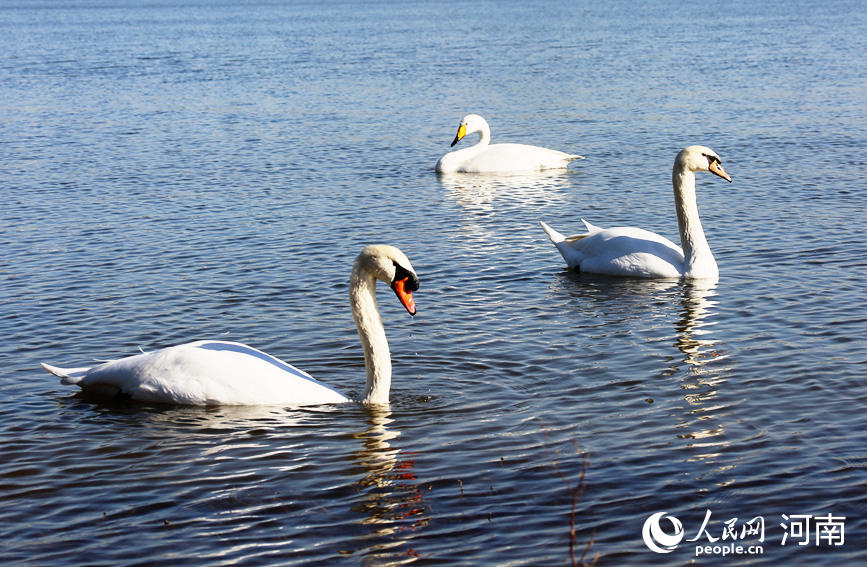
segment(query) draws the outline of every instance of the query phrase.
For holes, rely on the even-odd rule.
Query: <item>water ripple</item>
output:
[[[709,509],[718,529],[726,518],[766,517],[765,555],[734,558],[732,564],[863,564],[864,517],[867,302],[863,284],[866,201],[858,183],[864,166],[864,22],[855,4],[732,6],[711,34],[693,23],[707,18],[698,5],[670,13],[656,5],[576,7],[565,3],[449,5],[360,5],[344,11],[308,4],[150,6],[57,6],[38,3],[1,10],[0,117],[4,123],[0,260],[0,391],[7,403],[0,419],[0,557],[10,564],[97,565],[201,564],[348,565],[545,565],[568,564],[572,493],[586,464],[586,485],[573,515],[580,549],[592,538],[601,565],[708,564],[683,545],[669,555],[654,555],[641,540],[641,524],[654,511],[678,516],[691,537]],[[420,273],[419,314],[411,320],[385,288],[379,298],[395,365],[391,407],[374,411],[355,404],[306,409],[161,407],[88,401],[39,370],[39,361],[77,366],[201,337],[243,341],[293,363],[357,399],[364,386],[363,356],[347,305],[348,270],[358,249],[372,241],[399,244]],[[603,226],[632,224],[677,237],[670,187],[671,158],[680,147],[693,142],[714,146],[736,181],[730,186],[699,178],[701,216],[722,275],[716,287],[607,278],[569,272],[538,226],[539,218],[577,232],[582,217]],[[460,116],[472,110],[488,117],[496,141],[527,141],[587,155],[567,170],[534,175],[438,176],[432,171]],[[780,513],[846,516],[846,544],[840,548],[779,545]]]

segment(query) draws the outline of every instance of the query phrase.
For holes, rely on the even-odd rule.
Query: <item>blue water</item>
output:
[[[443,3],[223,2],[80,2],[0,3],[0,318],[0,556],[7,565],[397,565],[570,565],[570,520],[575,522],[577,561],[586,545],[600,565],[863,565],[867,557],[867,288],[866,284],[867,14],[860,2],[675,3],[647,2]],[[345,297],[352,260],[366,243],[396,244],[410,257],[421,281],[413,320],[384,288],[379,298],[395,366],[390,408],[373,410],[354,404],[305,409],[160,407],[84,399],[39,368],[39,361],[73,367],[199,338],[239,341],[275,355],[357,399],[364,389],[363,357]],[[716,286],[603,278],[569,272],[536,221],[576,233],[583,217],[600,226],[636,225],[678,240],[669,175],[675,153],[691,143],[717,150],[734,183],[699,176],[699,211],[722,275]],[[433,171],[464,113],[485,115],[497,140],[530,143],[588,156],[565,171],[534,175],[438,177]],[[840,518],[845,538],[782,543],[784,515]],[[643,522],[656,511],[680,520],[685,537],[670,554],[653,553],[642,540]],[[762,548],[762,554],[694,556],[707,538]],[[764,519],[765,535],[720,539],[728,519],[739,529],[756,516]],[[571,507],[585,466],[583,491]]]

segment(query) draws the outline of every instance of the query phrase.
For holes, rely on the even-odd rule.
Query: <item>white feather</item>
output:
[[[137,401],[197,405],[275,405],[298,406],[348,402],[347,397],[290,364],[259,350],[237,342],[202,340],[108,361],[92,367],[66,369],[42,363],[42,368],[60,378],[63,384],[80,386],[84,391],[105,395],[121,394]],[[364,249],[356,261],[350,282],[351,303],[365,354],[368,378],[364,401],[370,403],[387,403],[391,378],[391,366],[387,342],[375,300],[375,283],[377,279],[391,283],[396,276],[398,265],[414,276],[414,272],[406,256],[399,249],[389,246],[369,246]]]
[[[705,279],[713,281],[718,280],[718,268],[705,237],[698,214],[695,192],[695,171],[710,171],[731,182],[731,179],[721,166],[717,154],[707,147],[691,146],[681,151],[676,157],[672,175],[678,223],[682,248],[660,235],[635,227],[618,227],[603,229],[583,220],[587,233],[567,237],[540,221],[543,229],[564,258],[568,267],[586,272],[618,276]]]
[[[531,145],[510,143],[498,144],[490,144],[491,137],[489,124],[480,115],[470,114],[463,118],[453,145],[469,134],[479,133],[479,140],[475,145],[445,154],[436,164],[436,171],[440,173],[490,173],[524,171],[533,171],[566,168],[569,162],[578,159],[584,159],[582,156]]]

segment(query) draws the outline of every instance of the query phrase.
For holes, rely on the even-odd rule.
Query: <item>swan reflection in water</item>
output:
[[[501,246],[496,230],[497,226],[491,215],[498,209],[515,209],[531,211],[551,204],[565,208],[569,191],[574,187],[574,177],[580,172],[568,170],[548,170],[528,173],[477,174],[455,173],[438,175],[439,180],[449,198],[461,208],[460,225],[457,229],[457,243],[469,251],[477,252],[480,246],[485,249],[485,255],[489,246]],[[529,225],[532,221],[524,219],[522,223]]]
[[[676,324],[675,347],[680,351],[686,371],[682,378],[681,386],[685,392],[684,398],[688,405],[679,426],[687,431],[677,435],[682,439],[690,440],[689,447],[698,452],[689,460],[706,460],[716,458],[731,441],[725,440],[727,407],[718,401],[719,389],[726,381],[731,369],[726,365],[721,363],[727,355],[710,333],[717,302],[713,299],[716,295],[715,284],[700,280],[681,283],[681,315]]]
[[[715,285],[702,280],[696,280],[683,283],[681,298],[682,311],[681,316],[676,325],[677,335],[675,345],[683,355],[683,360],[689,367],[689,374],[693,376],[704,385],[712,385],[718,383],[722,379],[714,376],[715,373],[705,368],[710,361],[720,358],[721,353],[714,348],[718,342],[711,337],[709,327],[714,324],[711,318],[717,302],[712,299],[716,296]]]
[[[364,408],[369,426],[365,430],[352,436],[362,442],[362,447],[352,455],[364,471],[364,476],[357,483],[361,500],[352,508],[364,517],[360,523],[372,529],[366,536],[364,565],[390,565],[404,563],[409,559],[421,556],[421,552],[412,546],[412,540],[418,531],[428,525],[431,517],[414,473],[415,455],[391,445],[400,433],[387,427],[393,422],[389,406],[371,406]]]
[[[200,510],[204,518],[218,510],[224,517],[240,512],[239,524],[248,525],[251,512],[272,519],[286,513],[285,521],[294,526],[296,521],[309,522],[311,518],[298,511],[310,505],[316,514],[322,514],[321,501],[292,495],[284,490],[284,483],[312,482],[303,470],[309,462],[308,454],[300,453],[312,433],[346,412],[345,406],[323,406],[302,411],[261,407],[171,408],[141,412],[141,406],[126,404],[135,415],[147,417],[152,437],[164,440],[166,436],[164,429],[173,434],[170,439],[180,444],[191,443],[195,448],[203,442],[194,435],[176,435],[181,424],[196,432],[206,431],[207,442],[192,463],[195,469],[216,480],[203,488],[204,495],[189,506]],[[342,487],[350,514],[335,507],[328,515],[343,522],[355,517],[354,525],[336,524],[326,529],[340,531],[342,554],[358,558],[361,565],[380,566],[404,564],[423,556],[415,540],[430,521],[430,511],[414,473],[415,454],[399,447],[400,432],[390,426],[394,423],[389,405],[360,406],[351,419],[361,427],[345,432],[339,444],[348,448],[340,470],[346,469],[351,476]],[[254,469],[271,472],[263,475],[239,473],[238,460],[252,463]],[[166,442],[161,441],[160,448],[165,450]]]
[[[564,191],[572,186],[572,176],[579,172],[568,170],[545,170],[547,171],[528,172],[472,174],[460,173],[438,174],[439,180],[449,196],[463,208],[470,212],[493,212],[495,201],[511,202],[528,207],[533,204],[567,203]]]
[[[678,438],[687,440],[693,453],[689,458],[702,460],[716,457],[721,449],[730,442],[724,439],[729,409],[718,402],[719,391],[732,371],[725,361],[728,354],[711,332],[718,304],[716,284],[706,280],[694,280],[619,278],[570,271],[564,272],[568,291],[583,311],[582,320],[595,322],[596,327],[590,333],[594,341],[587,345],[597,357],[607,358],[613,354],[608,339],[613,331],[648,343],[655,353],[658,344],[672,345],[663,352],[667,363],[657,377],[677,379],[681,389],[683,410],[675,413]],[[661,397],[668,382],[660,380],[647,385]],[[671,322],[661,326],[657,324],[658,319]]]

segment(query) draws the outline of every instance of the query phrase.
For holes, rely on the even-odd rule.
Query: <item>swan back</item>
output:
[[[215,405],[309,405],[347,402],[347,398],[292,365],[261,351],[240,343],[225,341],[204,340],[174,346],[102,363],[91,368],[66,370],[43,365],[49,372],[63,377],[62,383],[79,385],[86,392],[102,396],[122,395],[131,399],[143,402],[206,406]]]

